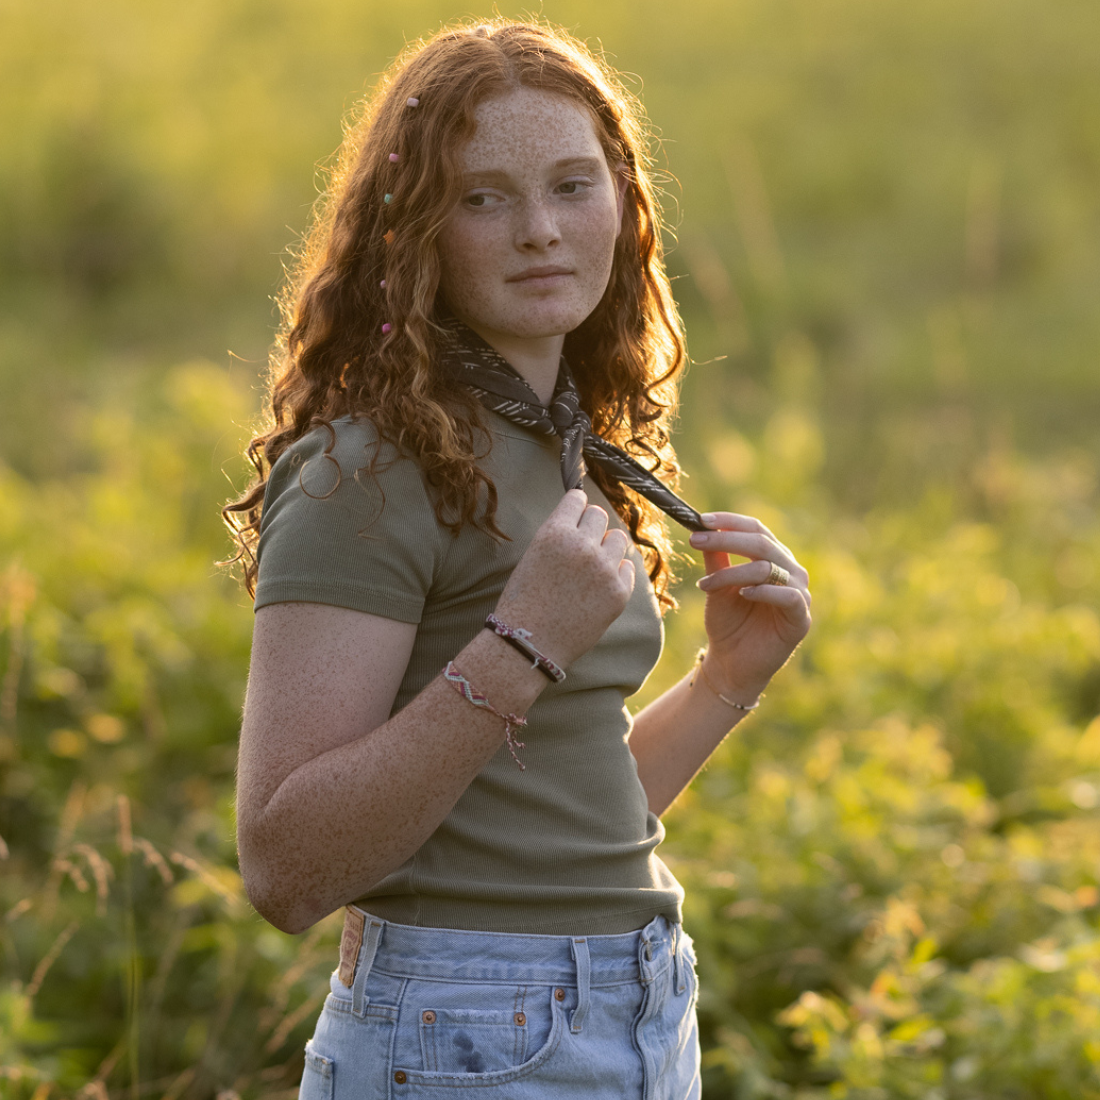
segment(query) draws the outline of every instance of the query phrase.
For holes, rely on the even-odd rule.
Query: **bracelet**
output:
[[[490,629],[514,648],[532,660],[532,668],[538,668],[552,683],[561,683],[566,677],[565,672],[554,662],[539,651],[531,642],[532,634],[527,629],[509,626],[490,613],[485,622],[484,629]]]
[[[526,747],[524,743],[517,740],[514,734],[515,729],[525,727],[527,723],[525,717],[512,714],[504,714],[492,706],[487,697],[476,689],[461,673],[451,660],[444,669],[442,674],[446,681],[452,684],[455,690],[472,705],[487,710],[504,721],[506,742],[512,757],[516,764],[521,770],[525,770],[525,766],[518,757],[515,750]]]
[[[716,689],[707,675],[703,663],[707,652],[706,648],[699,650],[689,684],[689,688],[693,687],[697,674],[701,673],[703,680],[708,688],[724,703],[730,707],[743,712],[749,712],[758,708],[763,697],[762,695],[752,705],[746,705],[733,701]]]

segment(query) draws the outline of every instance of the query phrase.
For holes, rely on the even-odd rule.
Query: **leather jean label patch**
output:
[[[338,973],[339,980],[350,989],[353,984],[356,965],[363,940],[366,920],[365,915],[347,907],[340,947],[340,963]]]

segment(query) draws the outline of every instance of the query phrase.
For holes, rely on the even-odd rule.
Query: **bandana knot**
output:
[[[690,531],[706,530],[699,513],[629,455],[593,432],[589,415],[581,408],[578,391],[564,358],[560,365],[554,393],[549,406],[543,405],[528,384],[503,357],[463,323],[454,320],[448,321],[444,360],[453,378],[470,389],[484,406],[518,425],[561,438],[561,472],[564,489],[583,488],[587,461],[636,492]]]

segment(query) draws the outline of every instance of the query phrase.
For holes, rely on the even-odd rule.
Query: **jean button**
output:
[[[563,988],[559,987],[555,989],[554,994],[555,999],[560,1002],[565,999],[565,992]]]
[[[407,1076],[404,1071],[398,1071],[394,1073],[394,1081],[398,1084],[404,1084],[407,1080]]]

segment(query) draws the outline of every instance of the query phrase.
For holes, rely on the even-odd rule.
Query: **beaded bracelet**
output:
[[[733,701],[716,689],[707,675],[703,663],[707,653],[706,648],[699,650],[689,684],[689,688],[693,687],[697,673],[701,674],[706,686],[724,703],[730,707],[743,712],[749,712],[758,708],[763,697],[759,697],[756,702],[750,705],[746,705]]]
[[[486,696],[480,692],[465,678],[451,660],[444,669],[442,674],[446,681],[452,684],[455,690],[472,705],[486,710],[503,720],[505,724],[506,743],[514,761],[521,770],[525,770],[525,766],[518,757],[515,750],[527,746],[515,738],[514,731],[527,725],[526,718],[513,714],[505,714],[493,707]]]
[[[532,633],[526,629],[509,626],[490,613],[485,622],[484,629],[490,629],[514,648],[532,660],[532,668],[538,668],[551,682],[558,683],[563,682],[567,675],[557,664],[543,654],[531,643]]]

